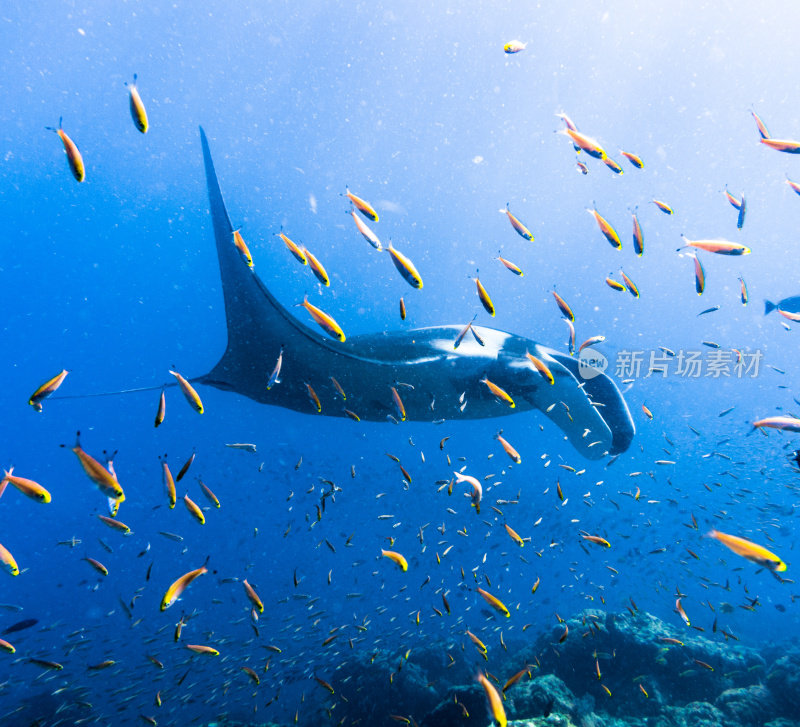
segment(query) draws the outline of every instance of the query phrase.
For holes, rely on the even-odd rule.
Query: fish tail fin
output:
[[[764,304],[765,302],[765,309],[764,314],[766,315],[768,314],[777,308],[777,305],[768,300],[765,299]]]

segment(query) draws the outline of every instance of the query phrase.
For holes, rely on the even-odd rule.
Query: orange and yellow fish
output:
[[[473,280],[476,284],[477,293],[483,307],[490,316],[494,317],[496,312],[494,305],[488,293],[478,277],[478,273]]]
[[[405,557],[399,553],[395,551],[381,549],[381,555],[386,558],[387,558],[393,562],[405,573],[408,569],[408,563]]]
[[[564,300],[556,291],[552,291],[552,294],[563,316],[574,323],[575,319],[573,312],[568,304]]]
[[[502,435],[502,430],[496,434],[495,437],[501,445],[509,458],[517,464],[521,464],[522,459],[519,453]]]
[[[372,206],[365,200],[351,193],[349,189],[346,189],[346,195],[358,211],[365,217],[371,221],[376,223],[380,220],[378,214]]]
[[[299,305],[305,308],[309,313],[314,321],[326,332],[332,337],[343,343],[346,339],[345,334],[340,326],[331,316],[309,302],[305,295],[303,303]]]
[[[511,396],[503,389],[492,382],[485,376],[479,381],[485,384],[498,401],[506,404],[511,408],[515,408],[515,403]]]
[[[62,128],[62,120],[60,117],[58,128],[50,127],[45,127],[46,129],[57,133],[62,142],[67,157],[70,170],[77,182],[83,182],[85,179],[85,165],[81,154],[77,146]]]
[[[162,612],[174,604],[188,586],[198,577],[208,572],[206,564],[199,568],[186,573],[177,579],[169,586],[162,599],[160,606]]]
[[[381,242],[377,236],[360,218],[356,213],[354,209],[350,213],[360,234],[368,241],[373,248],[379,251],[383,249]]]
[[[768,417],[758,420],[753,423],[753,428],[771,428],[798,433],[800,433],[800,419],[786,415],[780,415],[778,416]]]
[[[684,237],[684,241],[687,246],[713,253],[735,256],[750,254],[751,250],[747,247],[741,244],[721,239],[715,240],[691,240]]]
[[[243,584],[248,598],[259,613],[264,613],[264,608],[263,603],[254,589],[247,579],[244,579]]]
[[[672,215],[674,212],[670,205],[660,200],[654,199],[651,201],[657,206],[659,210],[668,215]]]
[[[632,165],[638,169],[642,169],[644,166],[644,164],[640,157],[632,153],[620,150],[620,154],[624,157],[629,160]]]
[[[175,482],[173,476],[165,458],[162,462],[162,471],[165,490],[168,498],[169,508],[174,509],[177,499]]]
[[[489,710],[494,720],[498,727],[507,727],[507,719],[500,695],[495,687],[486,677],[483,673],[479,673],[476,678],[483,688],[489,704]]]
[[[205,645],[185,644],[186,648],[198,654],[203,654],[213,656],[219,656],[220,652],[216,649],[210,646]]]
[[[72,450],[77,456],[82,467],[87,475],[95,484],[103,495],[119,503],[123,502],[125,498],[124,492],[116,477],[92,457],[81,448],[79,439],[80,433],[79,431],[76,437],[76,443]]]
[[[281,231],[278,235],[283,241],[290,252],[302,265],[308,265],[308,260],[302,249],[294,242],[284,234]]]
[[[568,126],[569,127],[558,133],[563,133],[571,139],[575,147],[586,152],[589,155],[597,159],[604,160],[607,158],[607,153],[599,144],[596,140]]]
[[[637,256],[643,256],[644,240],[643,235],[639,221],[635,212],[632,213],[633,233],[633,242],[634,250]]]
[[[187,492],[184,496],[184,503],[187,510],[201,525],[206,523],[205,516],[200,507],[191,499]]]
[[[50,492],[38,483],[30,479],[13,475],[13,467],[4,472],[4,476],[0,482],[0,498],[9,483],[18,489],[21,493],[38,502],[44,504],[50,503],[52,499]]]
[[[61,372],[38,387],[31,396],[28,403],[38,412],[42,412],[42,402],[54,393],[60,386],[69,372],[63,369]]]
[[[484,599],[488,604],[507,618],[511,615],[509,610],[502,601],[500,601],[496,596],[477,586],[476,590]]]
[[[779,557],[764,547],[743,538],[731,535],[712,529],[707,535],[717,540],[737,554],[760,566],[765,567],[772,571],[782,572],[786,570],[787,566]]]
[[[165,392],[163,386],[160,395],[159,402],[156,415],[154,421],[154,427],[157,428],[163,423],[165,416]]]
[[[550,385],[554,385],[555,383],[554,377],[548,366],[540,359],[526,351],[526,356],[531,363],[541,376],[547,380]]]
[[[705,273],[702,265],[697,255],[692,255],[694,264],[695,280],[696,293],[701,296],[704,291],[705,287]]]
[[[423,282],[421,276],[412,262],[408,257],[394,248],[391,241],[387,249],[390,254],[393,263],[395,267],[404,279],[414,288],[419,289],[423,289]]]
[[[203,414],[204,410],[203,404],[199,396],[196,391],[186,379],[178,372],[170,370],[169,373],[175,377],[179,387],[185,398],[192,408],[199,414]]]
[[[0,562],[8,573],[13,576],[18,576],[20,572],[19,568],[12,554],[0,543]]]
[[[519,53],[527,47],[528,45],[518,40],[512,40],[503,45],[503,52],[509,55]]]
[[[132,84],[127,84],[129,91],[129,106],[132,119],[136,127],[142,134],[146,134],[149,128],[149,123],[145,107],[137,88],[136,83],[138,78],[137,74],[134,74]]]
[[[308,261],[309,266],[313,273],[320,283],[326,287],[330,287],[330,279],[326,270],[320,261],[303,245],[302,250]]]
[[[248,247],[238,229],[233,231],[233,241],[242,258],[251,269],[254,265],[252,257]]]
[[[527,227],[515,216],[510,211],[508,203],[506,207],[507,208],[498,210],[501,213],[506,214],[514,230],[524,239],[528,241],[533,241],[534,237]]]
[[[620,239],[617,233],[608,221],[600,215],[596,209],[586,209],[594,218],[600,230],[607,240],[615,249],[619,250],[622,246]]]

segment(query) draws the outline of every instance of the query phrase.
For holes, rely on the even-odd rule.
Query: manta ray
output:
[[[477,337],[465,336],[457,349],[453,346],[463,326],[450,325],[355,335],[340,343],[303,324],[276,299],[234,245],[234,230],[225,206],[206,135],[201,127],[200,132],[212,223],[220,269],[227,326],[227,346],[220,360],[209,373],[191,381],[235,393],[256,401],[314,415],[356,418],[369,421],[384,421],[399,416],[393,386],[410,421],[432,422],[492,418],[538,409],[560,428],[577,451],[591,460],[626,451],[636,431],[627,404],[611,378],[594,368],[587,377],[580,362],[574,357],[511,333],[475,325]],[[531,353],[546,364],[553,376],[553,385],[534,368],[525,353]],[[514,401],[514,407],[494,396],[483,379],[502,387]],[[283,359],[279,382],[266,388],[279,356]],[[309,386],[316,392],[321,410],[310,397]]]

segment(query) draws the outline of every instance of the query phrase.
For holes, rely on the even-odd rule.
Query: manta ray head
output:
[[[499,362],[509,375],[503,379],[531,405],[541,411],[562,430],[572,445],[587,458],[596,459],[621,453],[629,447],[635,433],[635,426],[626,403],[614,382],[594,360],[586,356],[577,358],[523,338],[515,337],[505,342]],[[553,377],[553,385],[532,366],[527,353],[533,354],[547,366]]]

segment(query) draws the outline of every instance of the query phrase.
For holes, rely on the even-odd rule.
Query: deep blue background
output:
[[[114,684],[134,684],[125,717],[154,712],[145,653],[159,653],[171,686],[186,656],[170,639],[181,610],[200,612],[187,629],[190,642],[219,644],[221,662],[196,660],[189,691],[201,699],[228,677],[235,686],[214,700],[214,712],[252,710],[251,688],[239,665],[262,666],[267,653],[252,641],[244,589],[219,579],[249,577],[267,604],[260,641],[282,647],[255,700],[262,705],[286,675],[302,680],[281,698],[276,715],[293,716],[301,690],[320,698],[311,672],[330,678],[344,651],[319,651],[331,627],[373,619],[357,648],[396,655],[426,636],[460,644],[465,628],[493,634],[474,593],[460,589],[459,567],[485,573],[514,613],[504,637],[513,640],[526,622],[540,631],[604,595],[610,609],[622,609],[628,599],[679,626],[673,607],[677,587],[693,620],[708,627],[714,616],[703,602],[744,604],[744,586],[764,604],[753,613],[735,608],[724,624],[749,644],[768,628],[785,639],[799,636],[790,583],[782,585],[701,535],[712,526],[773,546],[793,571],[795,474],[783,458],[791,437],[748,435],[753,419],[795,408],[796,333],[763,316],[762,299],[800,294],[794,250],[800,201],[783,179],[800,179],[796,158],[762,147],[750,111],[754,107],[778,138],[800,138],[800,110],[788,78],[800,59],[792,24],[744,3],[643,9],[639,4],[422,3],[39,3],[12,2],[0,10],[0,111],[3,316],[1,464],[50,488],[54,502],[42,507],[9,490],[0,502],[0,539],[25,571],[15,580],[3,574],[0,601],[24,606],[24,612],[0,611],[0,626],[28,616],[53,629],[19,634],[17,655],[57,659],[66,667],[51,684],[88,684],[87,698],[103,716],[119,707],[102,676],[84,679],[86,664],[116,658]],[[582,461],[540,414],[452,425],[370,424],[285,412],[213,390],[200,390],[207,412],[198,418],[171,389],[163,428],[151,427],[158,393],[46,402],[43,416],[25,406],[32,390],[63,367],[71,371],[60,393],[69,395],[161,384],[172,366],[192,377],[210,370],[226,346],[225,322],[197,131],[201,123],[208,134],[230,215],[249,243],[258,274],[288,307],[305,294],[334,315],[348,334],[477,320],[563,349],[567,332],[550,294],[554,285],[575,311],[579,342],[600,332],[608,338],[601,350],[613,361],[619,350],[704,350],[702,340],[765,355],[757,378],[638,378],[627,395],[639,431],[631,448],[610,468]],[[106,505],[68,450],[78,428],[89,453],[118,450],[117,470],[128,497],[119,514],[136,533],[125,540],[95,520]],[[414,259],[426,283],[414,292],[355,231],[341,195],[347,185],[379,208],[378,234]],[[193,476],[200,473],[224,503],[201,529],[179,505],[167,510],[157,455],[167,453],[175,471],[194,448],[198,459],[178,492],[203,500]],[[453,465],[503,481],[487,492],[483,523],[460,497],[437,493],[435,482],[452,474],[437,443],[446,435]],[[690,259],[677,253],[681,235],[743,241],[754,253],[742,258],[703,255],[708,290],[697,298]],[[583,177],[556,114],[564,111],[626,170],[620,178],[592,158]],[[333,284],[322,292],[273,235],[282,227],[324,261]],[[156,607],[168,583],[209,556],[218,574],[201,578],[166,615]],[[74,183],[57,138],[44,130],[61,118],[87,163],[86,183]],[[37,667],[0,658],[0,683],[14,676],[13,702],[39,692]],[[131,124],[125,84],[136,72],[152,128],[142,137]],[[510,525],[534,542],[518,553],[488,503],[520,494],[520,505],[503,509]],[[375,557],[390,535],[412,565],[403,576]],[[594,206],[619,230],[624,250],[613,251],[585,210]],[[639,285],[641,299],[612,291],[602,281],[621,267]],[[498,309],[493,321],[480,309],[471,280],[477,268]],[[315,526],[322,476],[343,488]],[[630,241],[630,209],[638,206],[646,253],[636,259]],[[501,427],[524,458],[512,470],[492,435]],[[525,243],[497,211],[507,203],[536,236]],[[724,195],[725,185],[748,200],[743,231]],[[449,589],[456,618],[441,622],[429,606],[442,606],[436,587]],[[579,548],[580,529],[608,537],[611,551]],[[131,629],[117,602],[144,586]],[[83,626],[90,646],[67,655],[64,640]],[[112,572],[99,586],[83,555],[101,559]],[[309,620],[298,591],[319,598],[320,621]],[[493,259],[499,250],[526,271],[520,280]],[[414,478],[407,491],[387,451],[400,457]],[[506,57],[501,46],[515,37],[529,44],[521,54]],[[620,148],[641,155],[646,167],[639,172],[618,154]],[[257,456],[222,447],[232,441],[256,442]],[[752,302],[744,308],[738,300],[738,275],[748,282]],[[417,609],[424,613],[419,635],[406,635]],[[676,212],[668,218],[649,202],[656,196]],[[569,501],[561,507],[553,491],[558,476]],[[396,312],[401,294],[410,314],[404,324]],[[183,534],[181,545],[159,536],[161,530]],[[731,579],[733,593],[704,588]],[[83,540],[74,550],[57,543],[73,536]],[[587,470],[580,477],[556,466],[560,463]],[[434,554],[455,545],[439,567]],[[424,551],[416,535],[427,522]],[[376,517],[391,512],[400,525]]]

